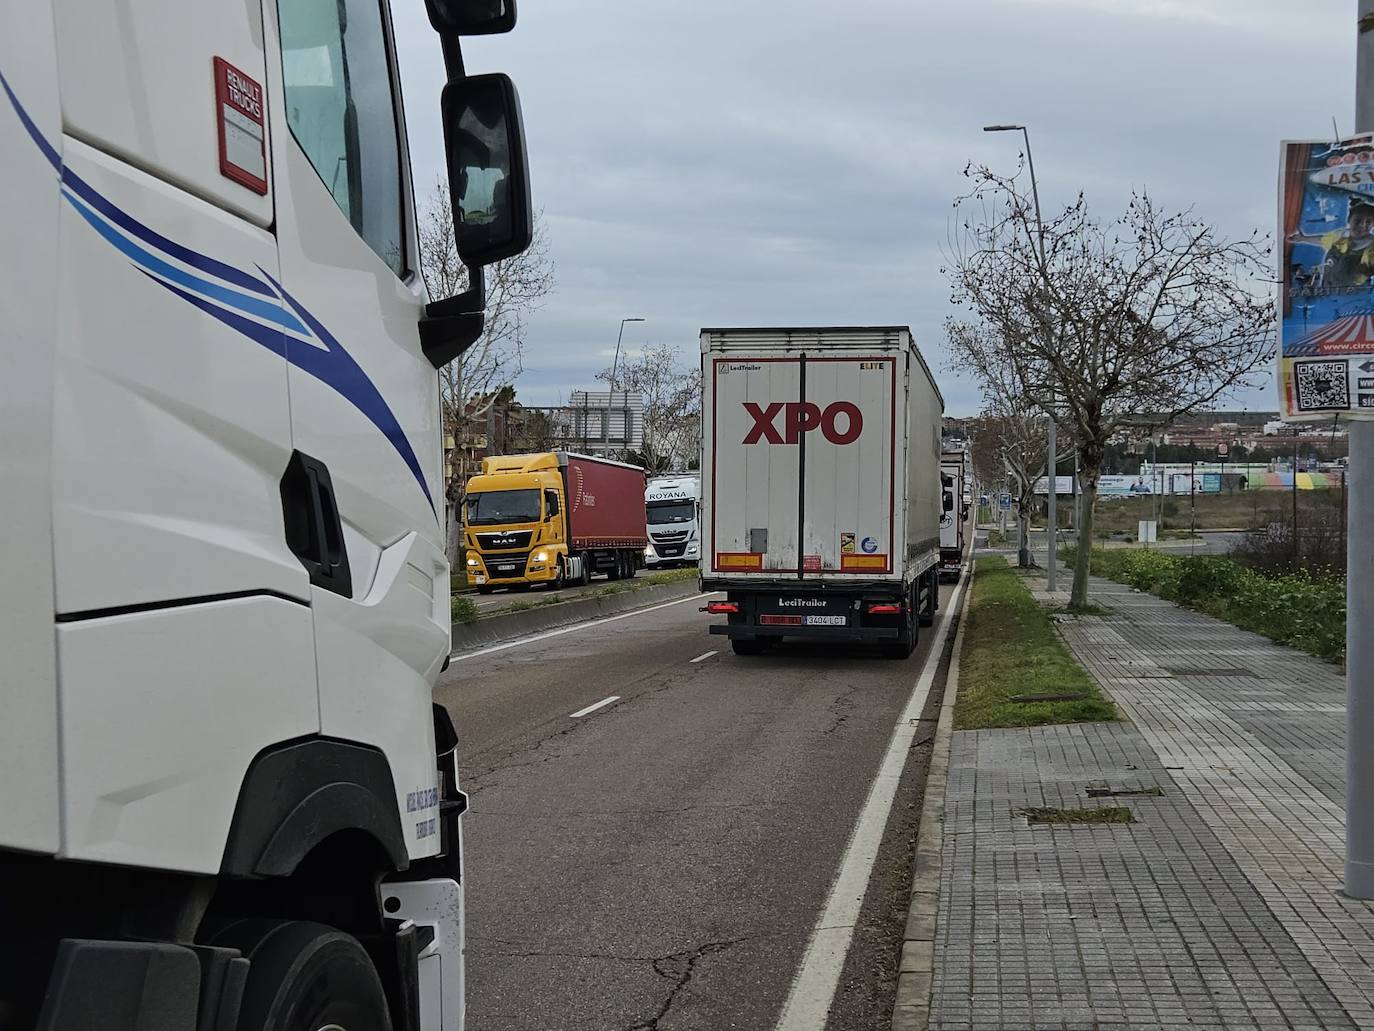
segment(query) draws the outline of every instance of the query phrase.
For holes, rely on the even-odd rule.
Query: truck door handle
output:
[[[338,507],[329,471],[323,462],[294,450],[281,481],[281,489],[286,543],[307,571],[311,584],[345,597],[352,596],[351,575]]]

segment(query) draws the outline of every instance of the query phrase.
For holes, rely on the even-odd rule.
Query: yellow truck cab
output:
[[[558,586],[587,582],[594,573],[604,573],[611,579],[631,578],[642,563],[647,540],[644,509],[645,470],[635,466],[565,451],[484,458],[481,472],[467,482],[464,505],[467,576],[482,594],[499,587],[519,587],[542,583]]]

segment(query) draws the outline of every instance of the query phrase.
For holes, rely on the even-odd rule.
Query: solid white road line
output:
[[[580,718],[611,704],[619,700],[621,696],[610,696],[602,700],[571,714],[569,718]]]
[[[450,656],[452,662],[464,661],[501,651],[534,643],[573,632],[580,631],[692,601],[697,601],[718,592],[708,592],[652,606],[638,609],[593,621],[583,622],[494,645],[464,654],[454,654]]]
[[[711,650],[690,660],[690,663],[699,663],[719,653],[715,650]]]
[[[776,1027],[776,1031],[823,1031],[854,930],[909,751],[941,657],[951,615],[956,612],[967,580],[965,576],[956,587],[938,623],[930,629],[936,637],[901,715],[853,831],[826,903],[813,929],[807,948]]]

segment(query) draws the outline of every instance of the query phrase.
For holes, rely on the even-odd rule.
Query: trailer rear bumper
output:
[[[733,638],[752,639],[772,637],[805,638],[852,641],[891,639],[900,635],[896,627],[852,626],[838,627],[824,626],[726,623],[709,625],[709,634]]]

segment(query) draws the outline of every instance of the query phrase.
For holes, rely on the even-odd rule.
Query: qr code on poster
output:
[[[1301,411],[1344,409],[1350,408],[1348,361],[1310,361],[1293,363],[1297,381],[1297,408]]]

